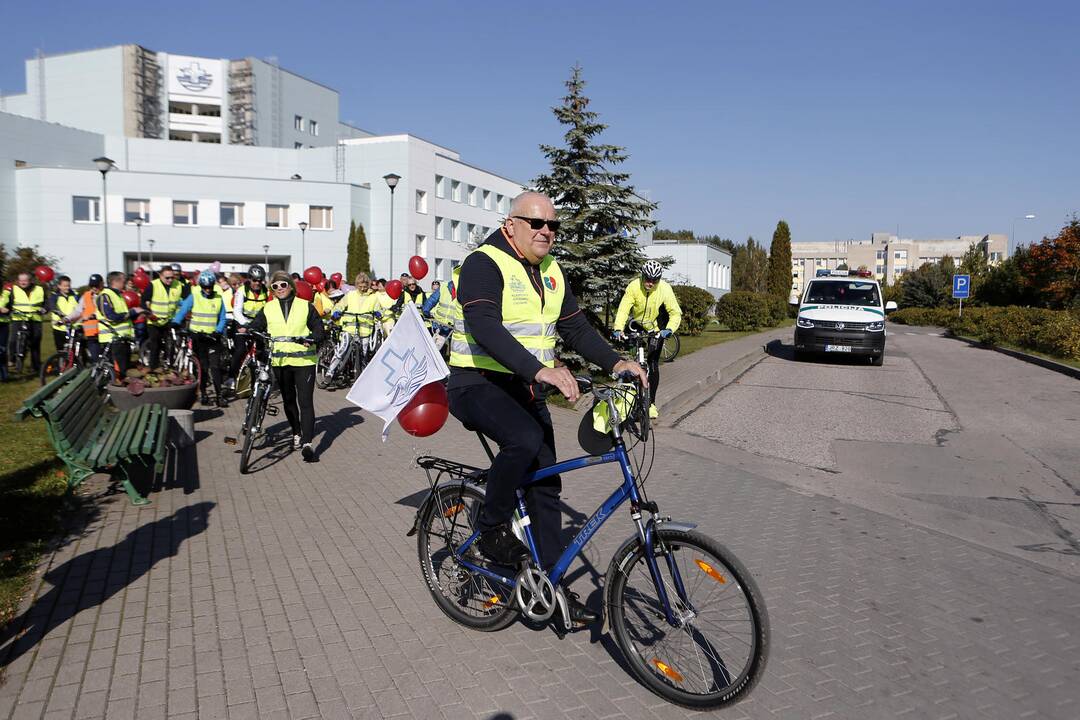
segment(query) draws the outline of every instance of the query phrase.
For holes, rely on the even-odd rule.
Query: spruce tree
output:
[[[614,169],[629,158],[624,148],[598,142],[598,137],[608,126],[598,121],[598,113],[588,109],[590,101],[583,93],[585,84],[580,66],[575,65],[566,84],[568,93],[553,111],[560,124],[566,126],[563,146],[541,145],[541,150],[550,163],[550,171],[534,180],[535,189],[552,197],[562,224],[553,251],[583,310],[597,325],[603,319],[605,304],[618,301],[628,281],[637,276],[645,259],[635,239],[638,233],[653,226],[650,216],[657,206],[635,194],[629,174]]]
[[[778,223],[771,242],[768,264],[768,292],[787,301],[792,289],[792,259],[790,230],[788,224],[782,220]]]
[[[345,281],[351,284],[360,272],[370,273],[370,260],[366,236],[362,225],[352,221],[350,225],[348,240],[346,271]]]

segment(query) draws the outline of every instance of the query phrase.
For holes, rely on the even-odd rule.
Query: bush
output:
[[[954,334],[975,338],[988,345],[1007,344],[1065,358],[1080,360],[1080,313],[1073,311],[1051,310],[1040,308],[1010,306],[1006,307],[966,307],[961,318],[955,310],[944,308],[907,308],[890,314],[891,321],[903,324],[945,326]]]
[[[673,289],[682,312],[682,318],[680,329],[684,334],[696,336],[701,334],[707,326],[710,319],[709,315],[715,300],[712,294],[701,288],[690,285],[674,285]]]
[[[744,291],[733,291],[721,297],[716,304],[716,316],[719,322],[733,331],[743,331],[773,326],[780,323],[786,316],[787,310],[785,303],[778,297],[763,293]]]

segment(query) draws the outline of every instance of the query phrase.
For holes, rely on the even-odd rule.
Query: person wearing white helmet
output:
[[[663,267],[657,260],[647,260],[642,267],[640,277],[633,280],[627,285],[617,310],[613,335],[619,341],[629,319],[635,320],[648,332],[659,331],[660,338],[665,338],[676,332],[681,322],[682,312],[671,285],[662,279]],[[654,404],[659,383],[659,366],[663,343],[658,341],[650,349],[647,359],[650,395]],[[661,316],[661,309],[667,313],[666,323]],[[649,411],[655,417],[657,413],[654,405]]]
[[[171,320],[171,325],[180,326],[189,312],[191,317],[189,327],[194,343],[195,352],[202,369],[199,380],[202,406],[210,406],[210,399],[207,393],[207,375],[211,379],[214,387],[217,406],[224,408],[227,404],[221,390],[220,362],[218,356],[221,346],[221,340],[226,324],[226,313],[223,298],[217,288],[216,275],[212,270],[202,270],[197,279],[197,289],[190,293],[181,303],[175,315]]]

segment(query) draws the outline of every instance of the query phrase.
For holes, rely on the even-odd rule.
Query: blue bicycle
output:
[[[521,489],[512,528],[531,550],[531,559],[516,569],[494,565],[483,558],[474,546],[479,534],[474,526],[483,504],[487,470],[429,456],[418,458],[432,488],[417,514],[410,536],[416,534],[422,573],[437,604],[444,613],[458,623],[484,632],[508,627],[518,616],[543,624],[558,613],[564,630],[573,630],[560,582],[570,565],[601,526],[628,499],[636,532],[619,547],[609,564],[604,584],[604,630],[610,629],[634,676],[651,690],[671,702],[696,709],[718,708],[736,701],[748,693],[763,674],[768,654],[769,628],[766,609],[759,589],[745,567],[722,544],[694,530],[696,525],[661,517],[657,503],[648,499],[643,485],[651,470],[654,447],[650,443],[648,395],[636,382],[598,383],[578,377],[582,392],[592,392],[595,404],[605,404],[611,432],[601,438],[607,443],[602,451],[536,470],[529,482],[586,467],[617,462],[623,478],[619,486],[589,518],[549,572],[542,571]],[[484,435],[478,434],[489,459],[494,456]]]

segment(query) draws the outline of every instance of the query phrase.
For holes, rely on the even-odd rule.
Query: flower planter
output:
[[[132,395],[126,387],[108,386],[107,391],[113,405],[120,410],[127,410],[146,404],[162,404],[171,409],[191,409],[195,402],[197,387],[195,383],[190,384],[152,388],[145,388],[140,395]]]

